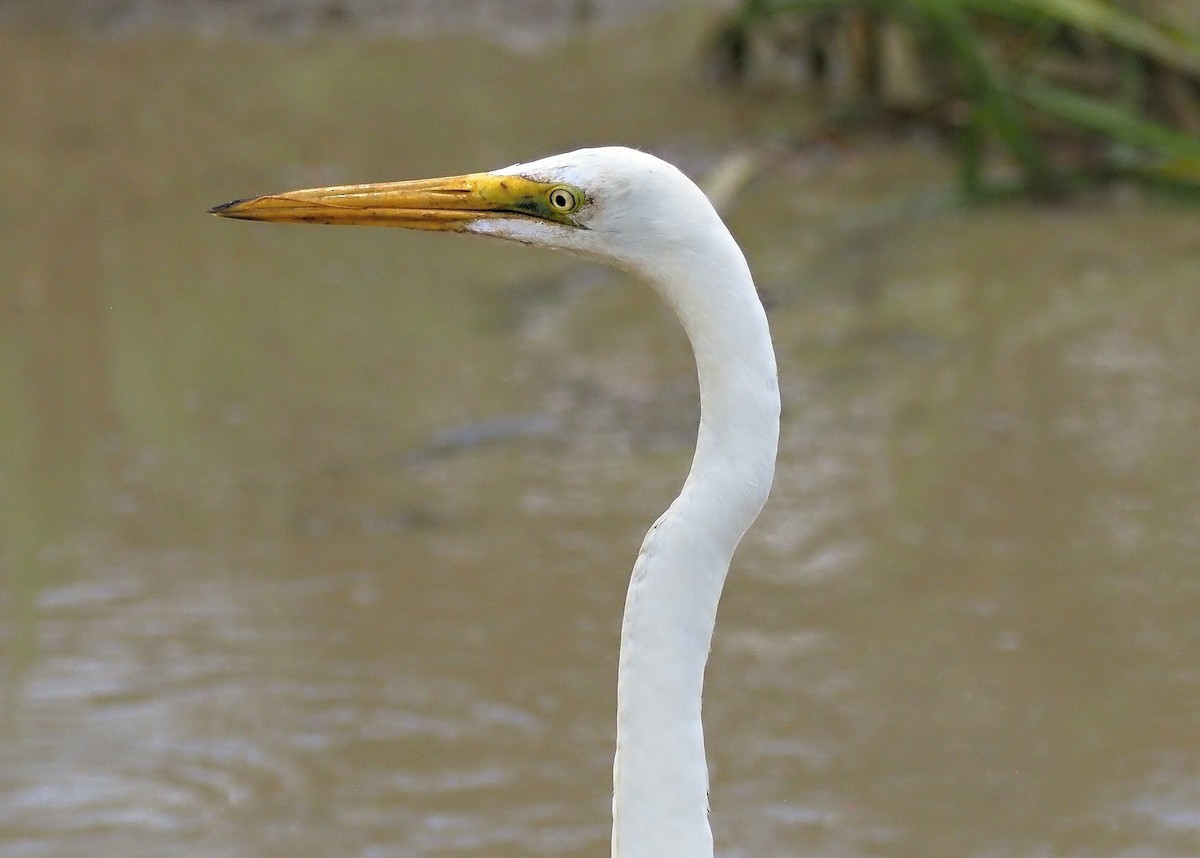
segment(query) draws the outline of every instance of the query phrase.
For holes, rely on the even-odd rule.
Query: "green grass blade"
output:
[[[969,7],[1006,16],[1022,12],[1072,26],[1126,48],[1147,54],[1174,68],[1200,74],[1200,41],[1181,32],[1171,31],[1148,20],[1123,10],[1113,3],[1105,0],[962,0]]]
[[[1016,89],[1019,98],[1031,106],[1068,122],[1103,134],[1128,145],[1150,151],[1167,158],[1186,160],[1200,158],[1200,140],[1162,124],[1143,118],[1132,112],[1102,101],[1035,79],[1028,79]]]
[[[1060,190],[1060,179],[1046,155],[1043,147],[1023,115],[1004,80],[996,73],[963,13],[963,3],[956,0],[923,0],[920,4],[928,22],[934,29],[969,80],[969,97],[975,116],[974,120],[996,133],[1020,166],[1029,193],[1052,196]],[[983,128],[975,128],[971,133],[979,133]]]

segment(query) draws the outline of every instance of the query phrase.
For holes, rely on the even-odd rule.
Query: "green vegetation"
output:
[[[819,97],[836,119],[912,119],[955,134],[960,144],[962,186],[973,198],[1014,188],[1035,196],[1051,197],[1100,180],[1124,175],[1188,190],[1200,190],[1200,41],[1182,21],[1172,26],[1131,9],[1137,1],[1103,0],[744,0],[714,41],[714,60],[723,77],[742,85],[798,84]]]

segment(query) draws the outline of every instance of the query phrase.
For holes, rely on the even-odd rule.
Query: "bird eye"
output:
[[[569,187],[558,186],[551,189],[548,194],[548,200],[552,208],[559,213],[567,214],[576,211],[582,203],[582,196]]]

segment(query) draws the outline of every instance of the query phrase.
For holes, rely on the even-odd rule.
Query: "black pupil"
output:
[[[567,209],[570,205],[570,201],[567,194],[564,192],[560,191],[554,193],[552,201],[556,207]]]

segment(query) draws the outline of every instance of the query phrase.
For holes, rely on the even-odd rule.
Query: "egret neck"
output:
[[[696,357],[702,411],[692,468],[679,497],[648,532],[633,571],[625,603],[618,678],[617,743],[614,771],[612,855],[616,858],[711,858],[714,848],[708,818],[708,777],[701,720],[702,685],[721,593],[735,547],[766,501],[772,479],[777,448],[780,404],[775,360],[765,315],[743,255],[726,230],[706,232],[688,245],[688,236],[680,236],[680,250],[643,263],[637,268],[672,306],[683,325]]]

